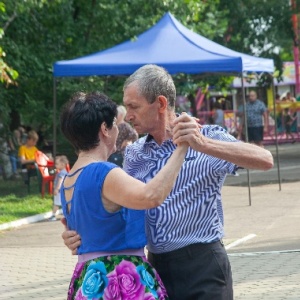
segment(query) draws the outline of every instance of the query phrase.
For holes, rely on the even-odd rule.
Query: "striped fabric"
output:
[[[223,212],[221,200],[221,189],[227,173],[235,173],[237,167],[233,164],[202,153],[189,148],[185,160],[173,189],[163,204],[156,208],[147,210],[146,215],[146,231],[148,242],[148,250],[154,253],[160,253],[167,252],[184,247],[190,244],[197,243],[206,243],[218,240],[223,237]],[[154,177],[165,164],[175,148],[171,140],[165,141],[159,146],[149,134],[126,148],[124,169],[127,173],[144,182],[147,182]],[[219,140],[236,142],[237,140],[221,127],[214,125],[205,125],[201,130],[202,134],[210,138]]]

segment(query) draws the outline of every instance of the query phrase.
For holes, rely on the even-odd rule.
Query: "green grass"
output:
[[[14,181],[5,181],[2,179],[0,179],[0,224],[9,222],[30,216],[46,212],[51,211],[52,207],[52,197],[46,193],[44,198],[42,198],[39,189],[37,178],[31,178],[31,184],[30,193],[28,193],[27,186],[23,183],[22,178]]]

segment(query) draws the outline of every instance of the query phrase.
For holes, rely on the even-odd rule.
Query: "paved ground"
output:
[[[226,235],[224,241],[228,249],[233,271],[235,299],[248,300],[277,300],[281,299],[300,300],[300,185],[298,181],[293,183],[284,183],[280,192],[277,184],[255,187],[251,188],[252,204],[249,206],[247,187],[224,186],[223,197],[225,216],[225,227]],[[63,227],[59,222],[44,222],[23,226],[17,229],[0,232],[0,300],[15,299],[66,299],[66,293],[70,277],[76,260],[63,245],[60,237]]]

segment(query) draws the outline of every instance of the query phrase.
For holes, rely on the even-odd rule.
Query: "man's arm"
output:
[[[173,137],[173,141],[176,143],[184,142],[188,142],[191,148],[195,150],[230,162],[240,167],[251,169],[267,170],[273,167],[273,158],[270,151],[252,144],[240,142],[229,142],[211,139],[203,135],[199,130],[197,122],[192,118],[187,115],[181,115],[175,120],[174,124],[178,129],[176,133]]]
[[[62,234],[62,237],[64,241],[64,244],[71,250],[73,255],[77,255],[77,249],[81,244],[81,239],[79,235],[76,231],[69,230],[67,226],[67,222],[65,218],[62,218],[61,221],[65,228],[65,230]]]

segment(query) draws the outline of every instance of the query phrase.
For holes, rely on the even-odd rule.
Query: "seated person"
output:
[[[35,157],[35,153],[39,150],[36,146],[38,139],[38,134],[33,130],[32,130],[28,132],[27,140],[25,144],[21,146],[20,146],[18,154],[22,167],[22,175],[24,180],[26,184],[29,184],[29,176],[30,176],[36,173],[35,166],[34,167]]]

